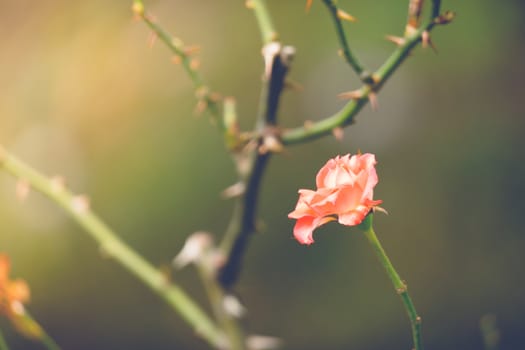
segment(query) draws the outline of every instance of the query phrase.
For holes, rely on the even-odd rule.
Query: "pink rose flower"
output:
[[[309,245],[313,243],[313,231],[318,227],[337,218],[339,223],[348,226],[359,225],[370,211],[383,202],[379,200],[373,200],[373,190],[378,182],[375,166],[376,162],[374,154],[365,154],[338,156],[330,160],[321,168],[316,177],[317,191],[299,189],[299,199],[294,211],[288,214],[289,219],[297,219],[294,229],[294,236],[300,243]]]

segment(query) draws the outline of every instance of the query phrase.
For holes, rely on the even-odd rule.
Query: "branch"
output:
[[[274,27],[273,22],[266,6],[265,0],[247,0],[246,5],[248,8],[253,9],[259,28],[263,44],[265,45],[271,42],[278,40],[278,34]]]
[[[260,183],[262,179],[262,175],[268,162],[270,153],[256,155],[252,167],[251,172],[248,176],[246,190],[243,196],[240,200],[241,206],[241,215],[236,216],[240,222],[239,229],[235,231],[229,231],[229,235],[224,237],[225,244],[221,245],[223,253],[227,258],[225,265],[219,271],[218,279],[220,284],[226,289],[230,289],[237,280],[240,272],[242,259],[247,246],[249,237],[256,231],[256,214]]]
[[[246,348],[246,344],[244,333],[240,326],[238,320],[236,319],[242,315],[232,315],[226,308],[226,299],[228,296],[218,283],[215,272],[215,268],[211,271],[208,267],[201,263],[196,266],[211,305],[215,318],[221,326],[229,340],[229,350],[242,350]],[[228,297],[234,298],[232,295]]]
[[[219,272],[218,280],[225,289],[230,289],[239,277],[242,259],[247,248],[249,239],[256,230],[256,216],[260,185],[271,152],[279,149],[281,143],[275,142],[278,138],[275,134],[279,101],[285,84],[285,78],[295,51],[293,47],[283,46],[275,40],[277,36],[263,0],[251,0],[248,4],[254,11],[259,24],[261,35],[265,44],[263,48],[263,54],[265,66],[259,106],[258,116],[256,124],[256,132],[260,137],[254,150],[250,150],[250,154],[244,156],[249,158],[250,165],[249,170],[244,173],[240,172],[241,182],[245,184],[245,191],[236,204],[228,229],[221,243],[221,249],[227,260]]]
[[[218,101],[219,99],[217,94],[210,91],[197,69],[198,67],[198,61],[191,57],[194,48],[184,46],[182,40],[173,37],[166,32],[161,26],[157,24],[149,14],[147,14],[142,0],[134,0],[132,10],[143,21],[168,48],[177,58],[177,62],[181,64],[188,75],[193,82],[196,96],[198,100],[197,111],[207,110],[223,132],[224,126],[219,111]]]
[[[2,331],[1,332],[1,328],[0,331],[0,350],[10,350],[10,349],[6,341]]]
[[[356,91],[355,95],[360,97],[353,99],[349,102],[339,111],[333,115],[324,119],[309,125],[285,131],[282,133],[281,140],[284,145],[295,144],[318,138],[332,133],[333,129],[343,127],[353,123],[355,115],[367,104],[370,95],[380,90],[389,78],[411,53],[418,43],[420,43],[425,32],[429,32],[433,29],[435,25],[449,23],[454,17],[453,12],[447,12],[431,20],[409,36],[401,39],[400,45],[377,71],[372,74],[373,84],[366,84]]]
[[[6,151],[0,145],[0,167],[18,179],[24,180],[34,189],[43,194],[59,206],[97,242],[106,255],[115,259],[121,266],[125,268],[165,301],[211,345],[218,348],[224,345],[223,334],[198,305],[178,286],[167,281],[164,275],[128,246],[100,219],[90,210],[85,197],[75,195],[64,186],[62,182],[56,179],[49,179]]]
[[[420,24],[421,16],[424,0],[409,0],[409,5],[407,21],[405,32],[405,36],[410,35],[419,28]]]
[[[248,239],[256,230],[256,208],[260,184],[270,153],[259,154],[258,149],[261,145],[261,140],[258,140],[255,150],[244,149],[250,154],[240,154],[237,160],[240,181],[245,187],[244,193],[236,201],[230,222],[220,245],[220,249],[226,258],[226,263],[219,271],[218,280],[223,288],[230,289],[237,280],[240,272],[242,259],[248,243]],[[276,72],[272,69],[277,52],[270,56],[265,55],[265,49],[277,48],[280,52],[280,45],[276,41],[278,36],[264,0],[246,0],[246,6],[254,11],[263,43],[263,54],[265,66],[265,74],[263,78],[256,129],[260,134],[264,130],[270,109],[276,110],[278,108],[269,108],[269,98],[272,75]],[[240,163],[249,162],[249,166],[244,170]],[[275,121],[275,115],[268,117]]]
[[[441,6],[441,0],[432,0],[432,8],[430,16],[430,20],[432,20],[440,16]]]
[[[344,29],[342,23],[342,19],[352,21],[356,21],[353,17],[349,15],[345,12],[338,8],[333,0],[322,0],[327,7],[331,15],[335,25],[337,34],[341,47],[341,52],[347,62],[356,73],[359,77],[361,81],[365,83],[370,81],[370,74],[359,61],[355,55],[352,52],[348,44]]]

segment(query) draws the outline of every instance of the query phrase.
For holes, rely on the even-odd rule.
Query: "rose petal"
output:
[[[313,231],[318,227],[326,223],[335,219],[331,217],[318,217],[306,216],[297,220],[297,221],[294,227],[294,236],[299,243],[309,245],[314,243],[313,235]]]
[[[343,214],[339,214],[338,221],[340,224],[348,226],[352,226],[359,225],[363,220],[369,212],[371,208],[366,206],[360,205],[353,210],[349,212]]]
[[[310,204],[309,204],[312,200],[316,193],[315,191],[300,189],[299,192],[300,196],[296,206],[295,210],[289,213],[288,216],[289,218],[296,219],[306,215],[311,215],[315,216],[315,213]]]
[[[8,256],[4,254],[0,254],[0,283],[4,282],[4,281],[8,280],[10,264],[9,258]]]
[[[306,216],[298,219],[294,227],[294,236],[299,243],[309,245],[314,242],[313,237],[313,230],[317,227],[314,223],[315,217],[310,216]]]
[[[360,203],[362,196],[362,191],[359,187],[353,186],[345,186],[338,192],[338,196],[337,201],[335,207],[335,212],[339,214],[340,213],[344,213],[349,211],[357,207]]]
[[[10,300],[15,300],[24,303],[28,302],[30,298],[30,292],[29,287],[25,281],[21,280],[16,280],[10,282],[7,286],[6,290],[7,298]]]

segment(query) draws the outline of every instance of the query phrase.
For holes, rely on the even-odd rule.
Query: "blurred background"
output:
[[[264,180],[259,212],[264,231],[253,238],[237,289],[250,313],[246,325],[250,332],[283,337],[286,349],[410,349],[410,328],[400,301],[364,238],[355,230],[330,224],[316,231],[316,243],[308,248],[291,239],[293,222],[286,217],[296,204],[298,188],[313,188],[316,173],[329,157],[359,150],[377,154],[380,182],[375,192],[390,215],[376,215],[376,232],[409,288],[422,319],[426,349],[483,349],[479,322],[486,315],[493,315],[500,330],[501,349],[520,349],[525,345],[525,230],[525,133],[524,1],[481,1],[443,1],[443,8],[457,11],[457,21],[432,32],[439,53],[418,48],[380,92],[378,112],[366,107],[339,143],[331,137],[292,147],[272,158]],[[130,1],[0,0],[0,144],[48,175],[63,174],[74,192],[89,194],[94,209],[128,243],[156,266],[166,266],[180,249],[188,234],[205,229],[220,237],[227,224],[233,203],[220,198],[220,192],[235,182],[235,172],[218,132],[206,116],[196,117],[193,87],[181,67],[173,64],[169,52],[160,41],[149,48],[149,29],[132,17]],[[35,192],[22,204],[15,198],[15,181],[5,173],[0,173],[0,250],[12,256],[13,276],[27,279],[32,291],[30,310],[64,349],[207,349],[184,322],[120,266],[102,258],[96,244],[52,202]],[[261,43],[254,16],[240,1],[156,1],[145,2],[163,27],[189,44],[201,45],[202,73],[212,89],[237,98],[242,127],[251,128],[256,114],[262,68]],[[343,104],[335,95],[360,86],[354,74],[337,55],[337,41],[326,8],[318,1],[306,15],[303,0],[267,1],[283,42],[298,49],[290,77],[304,86],[303,92],[287,91],[282,100],[280,118],[282,126],[291,127],[335,113]],[[352,48],[371,70],[377,68],[394,48],[383,36],[402,34],[406,17],[407,0],[339,1],[340,6],[360,20],[345,26]],[[173,278],[205,305],[204,294],[192,268],[175,272]],[[0,325],[14,349],[39,349],[39,345],[23,340],[3,318]]]

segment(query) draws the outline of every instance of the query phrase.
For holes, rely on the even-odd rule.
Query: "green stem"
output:
[[[484,346],[484,350],[499,350],[500,335],[500,331],[497,324],[496,320],[496,316],[492,314],[485,314],[480,320],[480,327],[483,339]]]
[[[163,274],[123,242],[113,231],[88,208],[82,208],[77,205],[79,197],[75,195],[65,188],[57,185],[56,181],[47,178],[17,158],[11,155],[0,146],[0,167],[4,169],[18,179],[26,181],[36,190],[42,193],[62,208],[96,241],[107,255],[113,258],[165,301],[169,305],[211,345],[220,348],[223,344],[223,334],[204,312],[180,287],[167,281]]]
[[[32,339],[37,340],[49,350],[61,350],[60,346],[53,339],[37,321],[33,317],[26,309],[22,314],[13,316],[17,318],[16,325],[22,334]]]
[[[198,98],[203,100],[206,104],[206,108],[217,123],[222,131],[224,131],[225,127],[219,112],[219,107],[217,103],[217,99],[213,97],[212,93],[206,85],[198,70],[194,67],[192,67],[192,59],[186,50],[181,40],[173,37],[164,30],[161,26],[154,22],[150,16],[146,13],[143,1],[139,0],[134,0],[133,5],[133,10],[157,36],[167,47],[170,51],[180,58],[180,63],[192,81]]]
[[[0,329],[0,350],[10,350],[10,349],[6,341],[2,331]]]
[[[253,8],[260,32],[263,43],[265,45],[278,39],[278,34],[274,27],[271,17],[267,8],[265,0],[250,0],[249,4],[251,8]]]
[[[202,281],[216,319],[221,326],[229,340],[229,350],[245,350],[245,345],[244,336],[239,324],[235,318],[227,313],[224,307],[223,303],[225,296],[224,291],[218,283],[215,277],[204,264],[200,263],[197,267],[200,277]]]
[[[356,73],[363,82],[367,82],[370,78],[370,74],[366,74],[367,71],[357,58],[352,52],[349,46],[343,26],[342,21],[338,15],[338,9],[334,0],[322,0],[327,7],[331,15],[334,22],[336,28],[336,32],[341,46],[342,52],[344,57],[347,62]]]
[[[404,43],[396,49],[380,68],[372,75],[375,85],[369,85],[365,84],[360,90],[361,98],[351,100],[339,111],[333,115],[324,119],[309,125],[289,130],[283,132],[281,141],[286,145],[301,143],[310,140],[319,138],[326,135],[331,134],[334,128],[341,127],[351,124],[359,111],[365,106],[368,101],[368,97],[371,92],[378,92],[388,79],[404,61],[415,47],[421,40],[423,32],[432,30],[436,23],[434,20],[430,20],[427,24],[418,29],[415,33],[405,38]]]
[[[21,333],[33,339],[37,340],[49,350],[61,350],[60,346],[53,339],[44,329],[32,316],[27,310],[24,310],[24,313],[16,317],[22,318],[17,322],[21,329],[26,331],[21,331]]]
[[[416,350],[422,350],[423,348],[421,333],[421,319],[418,315],[407,290],[407,285],[402,281],[380,243],[374,231],[371,222],[369,226],[364,232],[376,255],[385,269],[387,274],[392,282],[395,289],[400,296],[407,312],[411,325],[413,342]],[[370,217],[369,220],[373,220]]]
[[[242,218],[242,198],[236,198],[235,201],[231,217],[227,228],[220,243],[219,247],[220,251],[227,255],[231,250],[236,236],[239,232]]]
[[[41,339],[40,339],[43,345],[49,350],[60,350],[60,348],[56,342],[46,334],[44,334]]]

